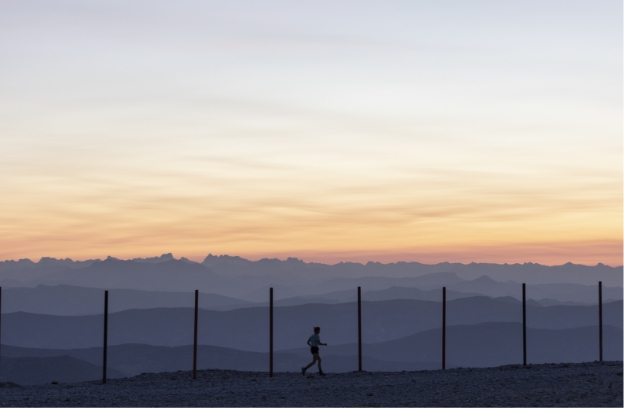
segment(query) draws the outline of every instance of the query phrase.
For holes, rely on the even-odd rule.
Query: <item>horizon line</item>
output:
[[[38,264],[45,260],[65,261],[76,262],[103,262],[109,259],[123,261],[136,261],[152,259],[157,259],[170,256],[168,260],[185,261],[201,264],[209,257],[222,258],[220,257],[239,258],[251,262],[257,262],[265,260],[276,260],[282,262],[293,260],[308,264],[319,264],[329,266],[334,266],[342,264],[358,264],[364,266],[371,264],[391,265],[404,263],[408,264],[412,263],[416,264],[432,266],[443,264],[460,265],[468,266],[473,264],[482,265],[506,265],[510,266],[517,265],[535,265],[549,267],[553,267],[569,265],[575,265],[589,267],[605,266],[613,269],[622,268],[622,264],[613,266],[602,262],[592,265],[578,263],[574,263],[570,261],[560,264],[546,264],[528,261],[523,263],[517,262],[512,263],[482,262],[470,261],[472,262],[459,262],[443,261],[435,263],[427,263],[416,261],[405,261],[385,262],[370,260],[365,262],[349,261],[341,261],[334,263],[327,263],[315,261],[306,261],[293,255],[285,258],[273,257],[264,257],[256,259],[245,258],[245,256],[224,254],[214,255],[210,253],[201,260],[192,259],[185,257],[175,258],[172,253],[164,253],[159,256],[148,257],[120,258],[108,255],[104,259],[98,258],[85,259],[59,258],[44,256],[40,257],[38,261],[33,261],[31,258],[9,259],[0,260],[0,263],[27,261]]]

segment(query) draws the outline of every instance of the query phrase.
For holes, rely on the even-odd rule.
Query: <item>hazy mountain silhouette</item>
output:
[[[363,298],[367,301],[377,301],[403,299],[422,300],[436,301],[441,302],[442,298],[440,289],[423,290],[412,287],[401,287],[393,286],[387,289],[377,290],[362,290]],[[357,300],[357,292],[352,289],[347,290],[337,291],[321,295],[300,296],[277,300],[274,303],[275,306],[293,306],[313,303],[326,304],[331,304],[353,302]],[[468,297],[480,296],[482,294],[476,293],[466,293],[451,291],[447,291],[447,300],[451,300]],[[263,302],[262,306],[269,303]]]
[[[609,286],[622,286],[622,266],[612,267],[601,264],[594,266],[588,266],[569,263],[557,266],[547,266],[533,263],[513,264],[472,263],[468,264],[442,262],[438,264],[431,265],[414,262],[401,262],[385,264],[374,262],[363,263],[343,262],[333,265],[327,265],[319,263],[306,263],[295,258],[289,258],[285,261],[274,259],[263,259],[255,262],[238,257],[208,255],[202,263],[217,273],[228,276],[257,275],[277,275],[287,273],[305,273],[311,276],[328,276],[327,271],[331,271],[331,277],[360,277],[373,276],[396,277],[409,277],[446,272],[450,272],[463,279],[471,280],[486,275],[500,281],[510,280],[529,283],[559,283],[564,282],[594,285],[599,279]]]
[[[344,301],[354,300],[356,295],[356,288],[360,286],[368,290],[377,290],[389,288],[393,286],[412,287],[433,287],[440,288],[445,285],[463,281],[454,274],[442,272],[433,274],[412,277],[398,278],[380,276],[372,277],[346,278],[347,277],[339,278],[331,277],[316,283],[305,282],[305,285],[289,285],[278,279],[273,285],[275,294],[279,295],[281,299],[286,298],[312,296],[316,296],[320,295],[324,297],[331,296]],[[248,292],[244,296],[245,299],[252,299],[256,301],[265,301],[269,285],[265,284],[256,289]]]
[[[391,280],[384,278],[366,278],[364,282],[357,283],[368,289],[366,299],[373,300],[383,300],[391,298],[411,298],[425,300],[436,300],[441,298],[441,283],[418,282],[415,278],[393,279],[402,289],[391,290],[392,285],[378,293],[369,288],[388,286]],[[594,304],[598,302],[598,292],[597,285],[585,285],[565,283],[558,284],[533,284],[527,285],[527,298],[537,300],[546,298],[563,302],[573,301]],[[522,287],[520,283],[514,282],[498,282],[484,275],[473,280],[466,280],[446,281],[443,285],[447,287],[448,294],[456,297],[465,297],[457,293],[473,294],[480,294],[493,297],[511,296],[520,299],[522,294]],[[622,300],[622,287],[608,287],[603,285],[603,300]],[[322,297],[349,299],[353,296],[350,291],[329,292]],[[409,295],[409,290],[415,287],[423,292],[414,291]],[[341,279],[346,282],[351,280]],[[398,293],[401,297],[395,297]],[[350,282],[352,288],[354,283]],[[426,275],[421,278],[430,276]]]
[[[483,323],[474,325],[451,326],[447,328],[447,367],[480,367],[522,363],[522,326],[518,323]],[[396,371],[440,368],[441,350],[441,329],[433,329],[396,340],[378,343],[367,343],[363,345],[364,369],[368,371]],[[528,363],[548,363],[594,361],[598,355],[598,339],[596,326],[559,330],[529,329],[527,335]],[[109,366],[117,372],[129,376],[145,372],[188,370],[192,365],[192,346],[166,347],[141,344],[124,344],[109,347],[108,356]],[[230,369],[256,371],[268,371],[268,353],[243,351],[228,348],[211,346],[198,346],[198,369]],[[4,346],[4,354],[14,357],[37,357],[68,356],[90,363],[94,367],[101,362],[102,351],[100,347],[66,350],[38,349]],[[357,370],[357,343],[322,347],[324,370],[332,373]],[[309,348],[303,347],[274,353],[274,370],[298,372],[299,368],[310,360]],[[606,360],[622,360],[622,329],[604,325],[604,356]],[[69,371],[74,370],[73,379],[87,372],[74,369],[75,362],[69,365],[62,361],[53,362]],[[98,370],[88,375],[96,375],[102,372]]]
[[[38,262],[34,262],[28,259],[21,259],[18,261],[9,260],[0,262],[0,282],[3,287],[24,286],[33,286],[39,284],[40,280],[52,273],[70,269],[79,269],[90,265],[95,262],[100,262],[99,260],[95,261],[73,261],[70,259],[59,260],[45,257]]]
[[[527,285],[527,301],[534,301],[545,306],[560,304],[576,305],[591,304],[597,304],[597,286],[592,286],[572,284],[545,284],[543,285]],[[484,276],[473,281],[462,281],[456,284],[450,283],[447,287],[447,300],[483,295],[494,297],[510,296],[521,300],[521,284],[505,282],[496,282]],[[385,289],[377,290],[370,290],[371,285],[363,287],[363,299],[374,301],[400,299],[407,299],[441,301],[441,287],[433,284],[416,287],[412,287],[404,281],[405,286],[391,286]],[[279,300],[275,304],[286,305],[294,305],[308,303],[336,303],[353,301],[357,300],[357,292],[352,288],[347,290],[332,291],[321,295],[301,296]],[[603,301],[613,301],[622,299],[622,287],[603,287]],[[429,288],[433,285],[434,289],[422,289],[422,286]],[[428,274],[421,278],[429,277]]]
[[[594,285],[584,285],[569,283],[529,284],[526,287],[527,297],[536,300],[547,298],[563,301],[572,301],[589,303],[594,304],[598,302],[598,292],[597,283]],[[494,297],[509,296],[520,298],[522,293],[521,284],[516,282],[499,282],[494,280],[487,276],[482,276],[476,279],[447,285],[447,289],[462,292],[475,292]],[[622,300],[622,287],[608,287],[603,284],[603,299]]]
[[[104,261],[94,263],[84,268],[60,271],[49,274],[42,282],[50,284],[71,283],[80,286],[110,288],[141,288],[147,290],[188,291],[205,288],[225,279],[199,264],[176,260],[170,260],[156,263],[118,260],[113,258],[109,258]]]
[[[102,378],[102,366],[63,354],[58,355],[37,357],[29,356],[21,356],[17,358],[2,356],[0,367],[0,376],[3,381],[8,381],[23,385],[38,384],[48,384],[54,381],[59,382],[72,382],[98,380]],[[120,378],[125,376],[113,367],[107,370],[109,378]],[[100,353],[99,365],[102,361]]]
[[[53,272],[38,280],[48,283],[44,286],[65,284],[72,282],[75,286],[108,289],[130,289],[147,291],[192,293],[196,288],[205,293],[215,293],[212,299],[207,299],[206,307],[222,309],[237,306],[234,300],[217,301],[218,295],[241,299],[240,305],[255,303],[265,304],[268,299],[268,288],[273,285],[276,301],[281,305],[294,305],[314,302],[321,303],[336,303],[356,300],[356,286],[362,286],[366,299],[375,300],[402,298],[426,300],[437,300],[441,298],[440,290],[443,285],[447,286],[449,299],[479,294],[495,297],[508,296],[521,297],[521,284],[513,282],[499,282],[485,276],[472,280],[462,280],[452,273],[432,274],[406,278],[371,277],[357,278],[334,278],[314,283],[301,276],[285,275],[262,277],[239,276],[232,278],[223,277],[198,264],[182,260],[156,261],[122,261],[109,259],[83,268]],[[561,302],[571,302],[593,304],[597,303],[597,286],[564,283],[554,284],[527,285],[528,299],[538,300],[549,299]],[[163,295],[162,304],[158,304],[158,296],[137,293],[136,303],[129,299],[117,303],[132,307],[183,306],[184,295],[179,295],[179,302],[172,299],[177,295]],[[97,296],[93,291],[95,297],[91,298],[83,293],[75,295],[84,299],[85,305],[77,304],[74,312],[67,310],[61,313],[81,314],[82,309],[93,310]],[[622,299],[622,288],[605,286],[603,288],[603,297],[605,301]],[[12,310],[25,310],[40,311],[33,302],[30,308],[13,306]],[[63,301],[66,305],[73,296],[67,287],[63,294],[68,297]],[[50,301],[55,294],[49,292]]]
[[[292,258],[282,261],[275,259],[263,259],[259,261],[249,261],[239,257],[210,256],[201,264],[184,259],[176,260],[169,253],[160,257],[125,261],[109,257],[105,261],[95,260],[78,262],[45,258],[36,263],[26,260],[0,262],[0,283],[5,286],[35,286],[39,284],[64,284],[112,289],[119,288],[164,291],[187,291],[197,289],[207,292],[242,298],[249,301],[262,301],[266,298],[265,291],[269,286],[279,287],[279,296],[288,297],[320,294],[342,289],[349,289],[359,285],[378,290],[396,286],[416,286],[426,290],[426,282],[410,283],[409,279],[427,275],[466,280],[472,280],[485,275],[499,282],[512,281],[531,284],[554,283],[575,283],[595,286],[599,279],[607,286],[622,286],[622,266],[612,268],[604,265],[589,266],[569,264],[550,267],[531,263],[510,265],[442,263],[434,265],[426,265],[415,262],[386,264],[370,262],[366,264],[352,263],[342,263],[331,265],[308,263]],[[436,286],[459,283],[441,279]]]
[[[121,373],[126,376],[131,376],[146,372],[173,372],[179,370],[188,370],[192,368],[192,346],[167,347],[138,344],[125,344],[108,347],[108,366],[114,369],[116,373]],[[269,356],[267,352],[252,352],[212,346],[198,346],[198,369],[231,369],[249,371],[268,371]],[[49,349],[34,349],[8,346],[4,346],[4,354],[13,357],[22,357],[26,356],[45,357],[66,355],[95,365],[102,363],[102,347],[82,349],[61,350]],[[389,362],[366,356],[363,361],[368,371],[393,371],[438,368],[439,363]],[[274,356],[274,371],[284,371],[299,372],[300,368],[312,360],[308,349],[307,354],[301,355],[292,353],[276,352]],[[323,370],[330,372],[344,372],[357,370],[357,358],[350,356],[335,356],[328,360]],[[101,379],[101,367],[99,373]]]
[[[3,344],[38,348],[78,348],[100,346],[102,339],[102,316],[56,316],[19,312],[3,314]],[[323,328],[323,338],[333,344],[356,342],[357,328],[357,303],[315,304],[275,308],[275,349],[286,349],[296,347],[308,338],[312,326],[318,325]],[[193,308],[158,308],[160,309],[129,310],[109,314],[109,345],[135,343],[168,346],[192,345],[193,321]],[[441,302],[409,300],[392,300],[375,302],[363,302],[363,335],[366,342],[378,342],[401,338],[411,334],[440,327],[441,317]],[[199,343],[251,351],[265,351],[268,346],[268,309],[255,307],[224,311],[199,310]],[[511,298],[472,297],[447,301],[447,325],[475,324],[485,322],[521,322],[521,303]],[[530,327],[555,329],[597,325],[597,306],[552,306],[548,307],[527,305],[527,322]],[[622,301],[603,304],[604,323],[622,328]]]
[[[103,310],[103,289],[64,285],[51,286],[39,285],[33,288],[22,287],[3,289],[3,312],[8,313],[20,311],[39,314],[72,315],[100,314]],[[110,294],[109,312],[114,312],[132,309],[142,309],[166,307],[188,307],[194,304],[194,292],[164,292],[142,291],[131,289],[111,289]],[[439,288],[426,290],[410,287],[391,287],[383,290],[363,290],[363,298],[369,301],[376,301],[402,299],[441,301],[441,292]],[[275,306],[292,306],[312,303],[329,304],[352,302],[356,301],[357,295],[354,289],[332,292],[322,295],[304,296],[275,300]],[[217,294],[200,293],[199,308],[213,310],[230,310],[246,307],[266,307],[269,302],[250,302]],[[545,299],[538,302],[529,298],[529,304],[550,306],[555,305],[583,305],[579,302],[563,302],[553,299]],[[452,290],[447,290],[447,300],[478,296],[478,293],[457,292]],[[606,300],[617,289],[604,287],[604,296]],[[535,285],[529,287],[530,291]]]
[[[268,359],[268,287],[275,287],[275,370],[295,371],[311,358],[305,343],[313,325],[322,326],[321,337],[332,346],[322,350],[327,371],[348,371],[356,369],[357,329],[356,286],[363,287],[363,332],[366,370],[400,370],[438,367],[440,350],[441,286],[447,286],[447,365],[479,366],[520,363],[521,359],[521,282],[527,282],[529,341],[529,362],[587,361],[597,359],[597,280],[604,282],[605,359],[622,359],[622,267],[590,266],[568,264],[551,267],[529,263],[515,265],[440,263],[432,266],[413,262],[359,264],[349,262],[332,265],[304,262],[295,258],[251,261],[238,257],[210,255],[201,263],[166,255],[124,261],[113,258],[75,262],[70,259],[43,258],[37,262],[26,260],[0,262],[0,285],[5,287],[3,299],[3,355],[13,349],[15,359],[2,359],[2,374],[10,375],[9,382],[26,383],[20,376],[39,382],[99,379],[101,372],[103,289],[110,289],[109,343],[111,376],[149,371],[172,371],[190,368],[193,327],[193,290],[200,289],[200,367],[266,371]],[[12,348],[6,344],[32,348]]]
[[[480,367],[522,363],[522,323],[480,323],[482,324],[451,326],[447,327],[447,364],[464,367]],[[527,328],[527,363],[536,363],[580,362],[597,360],[599,355],[598,330],[597,325],[557,330]],[[363,354],[385,361],[417,362],[426,361],[441,361],[441,329],[437,328],[392,341],[368,344],[363,344]],[[622,329],[611,326],[603,326],[604,360],[622,360]],[[333,355],[357,356],[357,343],[329,347],[323,350],[329,361]],[[303,356],[309,351],[306,347],[283,351]]]
[[[63,285],[53,286],[39,285],[34,288],[9,288],[3,290],[3,312],[7,313],[19,311],[59,315],[78,315],[99,314],[103,313],[104,299],[104,291],[100,289]],[[111,289],[109,293],[109,313],[132,309],[144,309],[164,307],[192,307],[194,303],[194,292],[154,292],[129,289]],[[199,298],[201,308],[216,310],[227,310],[254,305],[253,303],[216,294],[206,293],[200,293]]]

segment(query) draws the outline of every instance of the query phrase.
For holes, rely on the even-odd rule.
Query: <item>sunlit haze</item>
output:
[[[50,1],[0,1],[0,260],[48,256],[77,259],[146,257],[167,253],[199,260],[209,253],[239,255],[252,259],[292,257],[330,263],[343,261],[498,262],[576,263],[622,265],[623,105],[622,2],[609,0],[491,1]]]

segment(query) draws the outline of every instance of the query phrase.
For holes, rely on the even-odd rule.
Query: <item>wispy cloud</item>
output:
[[[261,256],[265,254],[299,255],[318,260],[350,259],[365,260],[473,260],[618,263],[622,255],[622,85],[621,4],[555,1],[550,3],[354,2],[182,2],[182,6],[156,2],[4,2],[0,8],[0,258],[53,256],[83,258],[111,255],[134,257],[173,251],[182,256],[202,256],[209,252]]]

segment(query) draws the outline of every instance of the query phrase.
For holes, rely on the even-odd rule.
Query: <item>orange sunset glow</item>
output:
[[[535,19],[537,3],[512,2],[491,7],[479,2],[448,14],[434,2],[397,3],[394,8],[366,2],[354,10],[322,2],[313,7],[300,3],[277,10],[251,2],[240,10],[227,3],[192,2],[178,9],[173,3],[129,11],[120,4],[89,2],[68,6],[28,8],[25,1],[0,4],[1,65],[0,70],[0,260],[49,257],[78,259],[147,257],[168,253],[201,261],[208,253],[245,256],[250,259],[295,257],[314,262],[369,261],[468,262],[623,265],[622,57],[621,16],[604,8],[591,13],[576,3],[555,19]]]

